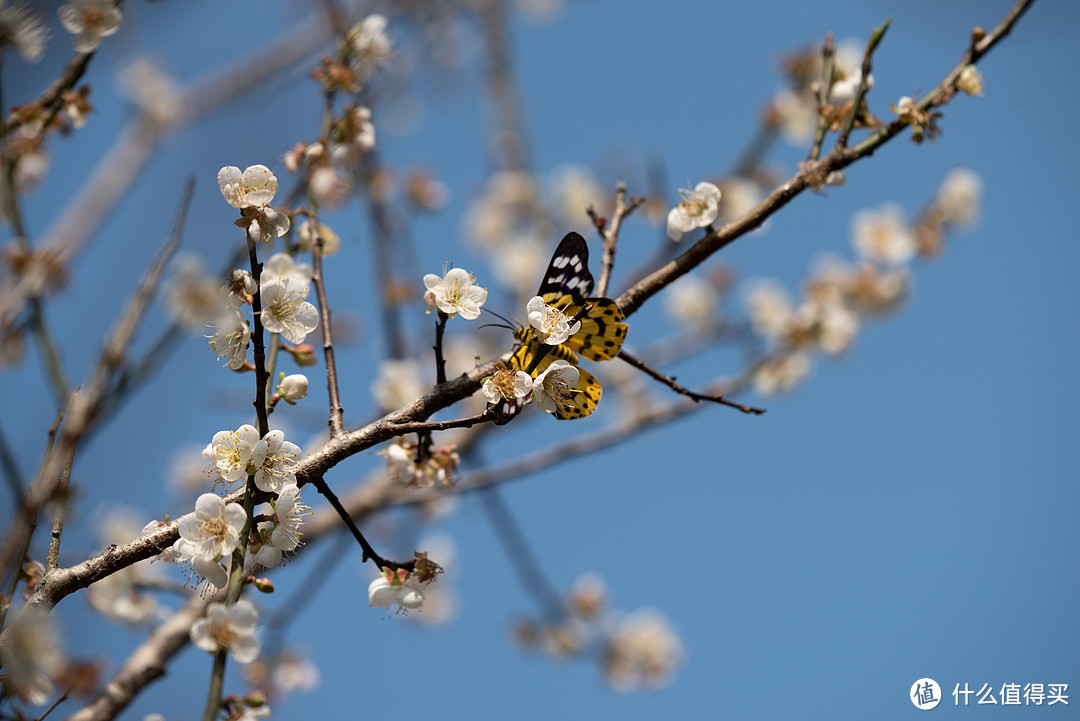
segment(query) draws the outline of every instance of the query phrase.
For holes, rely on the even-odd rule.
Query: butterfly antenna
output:
[[[499,324],[488,324],[497,327],[505,327],[511,330],[515,330],[523,325],[496,312],[486,308],[482,308],[482,311],[490,314],[503,321],[505,325]],[[483,328],[488,326],[479,326]]]

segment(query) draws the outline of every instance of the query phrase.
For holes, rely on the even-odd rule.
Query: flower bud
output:
[[[277,390],[280,394],[282,399],[291,405],[295,405],[297,401],[307,396],[309,383],[307,377],[302,374],[293,374],[285,377],[282,372],[280,382]]]

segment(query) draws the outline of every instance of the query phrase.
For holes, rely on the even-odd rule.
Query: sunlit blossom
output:
[[[562,310],[546,304],[542,297],[536,296],[528,302],[526,310],[530,325],[538,331],[541,341],[550,345],[557,345],[563,343],[581,328],[581,322],[566,314]]]
[[[684,234],[695,229],[711,225],[717,218],[722,191],[712,182],[702,182],[697,184],[693,190],[685,189],[678,190],[681,200],[669,211],[667,223],[667,236],[674,241],[679,241]]]
[[[426,274],[423,279],[425,287],[430,295],[432,302],[438,309],[452,318],[459,314],[467,320],[473,320],[479,317],[482,306],[487,299],[488,291],[476,284],[476,279],[467,271],[461,268],[451,268],[443,277],[433,274]]]
[[[261,295],[263,307],[260,315],[264,329],[271,333],[279,333],[290,343],[302,343],[310,332],[319,324],[318,310],[310,303],[305,301],[310,291],[308,286],[292,277],[277,277],[261,284]]]
[[[533,382],[533,399],[539,408],[546,413],[560,412],[572,403],[572,396],[581,374],[578,369],[565,360],[560,359],[552,362],[547,369],[536,377]]]

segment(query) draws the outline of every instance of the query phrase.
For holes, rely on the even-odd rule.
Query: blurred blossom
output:
[[[740,177],[730,177],[720,183],[721,197],[717,219],[722,225],[743,216],[752,210],[761,199],[762,193],[757,183]]]
[[[699,276],[692,274],[687,274],[675,281],[663,295],[663,308],[668,315],[679,324],[693,328],[705,327],[717,319],[719,304],[719,294],[713,285]]]
[[[23,60],[28,63],[35,63],[40,59],[49,37],[49,32],[44,22],[44,16],[33,11],[25,2],[13,5],[4,6],[0,3],[0,44],[14,48]]]
[[[511,289],[520,294],[534,293],[537,286],[537,268],[543,268],[551,249],[531,235],[529,238],[508,242],[496,248],[494,254],[495,276],[502,285]]]
[[[609,205],[609,200],[590,169],[575,165],[562,165],[552,171],[550,179],[555,212],[565,225],[577,225],[588,221],[587,208],[592,206],[603,215],[605,206]]]
[[[787,353],[764,363],[755,370],[753,379],[756,390],[759,394],[768,396],[792,390],[808,377],[812,367],[810,357],[807,353],[800,351]]]
[[[945,221],[969,227],[977,223],[980,213],[982,181],[978,174],[968,168],[956,168],[947,173],[937,193],[936,204]]]
[[[379,363],[375,380],[371,385],[372,394],[381,409],[389,411],[403,407],[415,401],[424,392],[426,385],[421,379],[421,368],[419,363],[412,359],[388,359]]]
[[[905,219],[903,210],[897,204],[885,203],[876,210],[861,210],[854,213],[851,218],[850,229],[853,245],[860,255],[868,260],[887,265],[898,265],[910,261],[916,252],[916,244],[914,232]]]
[[[317,165],[311,172],[308,183],[309,192],[313,203],[321,207],[335,207],[344,202],[350,191],[350,184],[347,179],[338,173],[333,166],[327,163]]]
[[[220,280],[208,272],[200,258],[193,255],[183,255],[177,259],[176,264],[167,285],[165,300],[166,308],[173,321],[188,330],[201,329],[225,313],[228,308],[225,294],[222,289]]]
[[[552,21],[556,19],[561,12],[567,0],[514,0],[514,3],[519,10],[535,19],[545,21]]]
[[[97,49],[103,38],[114,34],[119,28],[122,18],[122,13],[113,0],[71,0],[58,9],[58,16],[65,29],[75,35],[75,51],[82,53],[88,53]]]
[[[592,620],[600,617],[607,607],[608,603],[608,589],[602,578],[594,573],[584,573],[575,580],[570,590],[569,599],[569,607],[576,616],[586,620]]]
[[[307,251],[314,247],[316,240],[321,239],[322,243],[322,253],[324,257],[334,255],[340,248],[340,238],[331,227],[321,222],[316,222],[313,218],[308,218],[299,226],[298,233],[299,242],[298,249]]]
[[[748,283],[744,296],[751,324],[755,333],[765,338],[776,339],[786,333],[792,321],[794,311],[790,300],[785,290],[776,282],[769,280],[756,280]]]
[[[859,325],[857,316],[840,302],[806,302],[796,312],[796,325],[804,323],[813,330],[813,336],[818,346],[823,352],[836,355],[846,351],[850,348]]]
[[[167,126],[175,123],[182,113],[181,92],[171,77],[164,73],[157,63],[147,58],[140,58],[128,65],[120,74],[120,83],[127,96],[131,99],[142,113],[156,125]]]
[[[202,448],[195,445],[187,445],[173,451],[170,456],[167,473],[170,484],[174,491],[186,495],[193,492],[202,492],[206,490],[212,474],[210,460],[202,455]]]
[[[347,36],[351,60],[350,65],[357,79],[362,82],[368,79],[380,68],[385,65],[393,54],[392,44],[386,32],[388,21],[382,14],[371,14],[351,28]]]
[[[353,105],[348,107],[342,117],[335,122],[329,148],[331,159],[338,164],[353,163],[376,147],[376,130],[371,120],[372,116],[371,110],[366,107]]]
[[[668,237],[674,241],[679,241],[684,234],[698,228],[710,226],[718,215],[721,191],[715,184],[708,182],[699,182],[693,190],[685,189],[678,190],[681,199],[668,213],[667,230]]]
[[[158,603],[155,595],[140,589],[140,585],[160,578],[159,568],[148,559],[125,567],[90,585],[87,589],[87,600],[93,608],[111,620],[117,620],[137,625],[165,619],[169,614],[169,610]],[[112,506],[97,524],[99,538],[106,547],[115,544],[122,544],[146,533],[142,519],[133,510]],[[202,478],[205,485],[205,473]]]
[[[862,80],[862,64],[865,48],[858,40],[850,39],[841,42],[837,45],[834,57],[833,82],[829,97],[831,103],[841,105],[853,101],[855,95]],[[867,77],[867,89],[873,88],[873,75]]]
[[[9,635],[4,645],[0,649],[0,661],[7,676],[4,682],[5,691],[10,690],[32,705],[44,705],[53,693],[52,677],[60,673],[66,664],[60,644],[60,638],[47,611],[42,606],[34,606],[15,615],[6,631]]]
[[[449,199],[449,191],[445,184],[433,177],[429,171],[422,169],[412,169],[408,174],[406,185],[408,198],[415,207],[430,211],[444,209]]]
[[[665,617],[655,609],[643,608],[618,621],[609,632],[603,664],[605,676],[611,686],[620,691],[631,691],[643,688],[660,688],[668,683],[673,672],[682,659],[683,651],[681,642],[677,634]]]
[[[481,194],[469,204],[465,220],[467,240],[483,248],[495,248],[521,235],[514,230],[533,213],[537,199],[537,190],[530,175],[518,171],[498,171],[489,177]]]
[[[219,603],[211,603],[208,607],[206,617],[198,620],[191,627],[190,636],[193,644],[200,649],[213,653],[221,649],[227,649],[234,659],[243,665],[254,661],[258,654],[261,645],[255,631],[259,616],[257,609],[251,602],[243,599],[230,606]]]
[[[969,95],[978,96],[983,95],[983,78],[981,74],[974,65],[967,65],[961,73],[957,80],[957,87],[963,92]]]
[[[811,141],[816,126],[817,116],[817,105],[812,93],[802,93],[786,88],[779,91],[772,100],[771,112],[773,120],[779,125],[780,132],[788,143],[795,146],[805,146]]]

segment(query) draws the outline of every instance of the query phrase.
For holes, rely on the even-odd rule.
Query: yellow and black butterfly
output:
[[[578,355],[593,361],[609,360],[618,355],[627,332],[627,325],[622,323],[623,315],[614,301],[608,298],[587,298],[594,285],[594,279],[588,268],[588,247],[584,238],[576,232],[570,232],[562,239],[549,264],[538,292],[546,304],[559,310],[570,318],[578,317],[587,305],[589,309],[579,317],[581,328],[560,345],[550,346],[531,373],[534,378],[544,371],[556,360],[564,360],[575,366],[579,363]],[[579,380],[554,415],[560,419],[573,419],[588,416],[594,411],[601,398],[602,386],[592,373],[579,368]],[[528,371],[542,344],[537,330],[531,327],[522,327],[513,332],[520,345],[511,356],[511,369]],[[501,422],[506,423],[521,410],[522,402],[506,402],[499,412]]]

